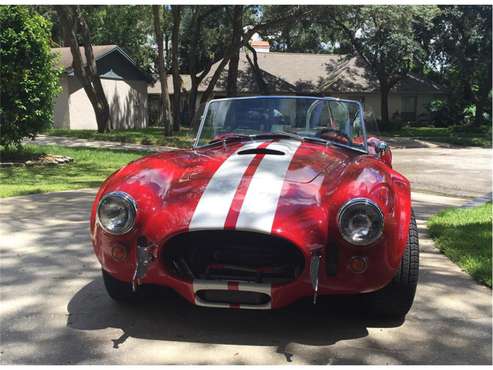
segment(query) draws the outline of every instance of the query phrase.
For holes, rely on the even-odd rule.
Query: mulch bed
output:
[[[25,160],[26,159],[19,160],[15,160],[0,162],[0,167],[26,166],[50,166],[61,165],[73,162],[73,158],[67,156],[48,154],[41,154],[39,156]]]

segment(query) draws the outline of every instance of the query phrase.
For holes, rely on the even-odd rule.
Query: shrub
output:
[[[425,106],[426,109],[429,113],[430,121],[433,122],[436,127],[446,127],[450,125],[450,124],[454,122],[454,118],[448,103],[444,100],[440,99],[435,99]]]
[[[32,138],[42,130],[47,128],[52,124],[53,108],[53,101],[59,91],[59,70],[56,66],[55,56],[51,53],[50,40],[51,24],[46,19],[22,6],[0,6],[0,84],[1,90],[0,103],[0,145],[7,146],[19,146],[23,138],[28,137]]]

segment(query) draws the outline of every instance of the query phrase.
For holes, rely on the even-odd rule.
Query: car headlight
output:
[[[97,211],[98,222],[105,231],[111,234],[118,235],[125,234],[134,227],[137,209],[134,199],[128,194],[124,192],[112,192],[107,194],[100,200]]]
[[[358,246],[367,246],[379,239],[383,232],[384,222],[383,215],[379,207],[374,203],[368,199],[364,198],[355,198],[344,204],[340,209],[338,215],[338,224],[341,235],[348,243]]]

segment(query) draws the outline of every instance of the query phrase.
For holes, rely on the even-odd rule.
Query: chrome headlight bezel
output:
[[[338,213],[337,218],[338,227],[340,234],[344,240],[353,246],[360,247],[365,247],[373,244],[380,239],[383,233],[384,229],[384,217],[382,212],[380,208],[374,202],[367,198],[355,198],[348,201],[341,206]],[[372,209],[375,213],[377,219],[371,220],[372,222],[376,222],[378,226],[377,232],[369,239],[362,241],[357,241],[353,240],[350,236],[345,233],[343,229],[343,217],[345,217],[348,211],[355,207],[360,207],[362,206]]]
[[[137,214],[137,206],[135,201],[128,193],[120,191],[116,191],[105,194],[100,200],[97,208],[96,215],[96,221],[106,233],[113,235],[122,235],[127,233],[132,230],[135,225],[136,218]],[[116,198],[120,201],[123,201],[126,207],[128,214],[128,218],[123,226],[117,230],[108,228],[108,225],[106,225],[101,221],[100,214],[101,207],[111,198]]]

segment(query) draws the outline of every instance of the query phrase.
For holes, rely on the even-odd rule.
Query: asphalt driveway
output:
[[[393,157],[393,167],[399,172],[405,175],[411,182],[413,191],[423,191],[462,197],[478,197],[492,192],[492,150],[483,148],[456,148],[434,147],[422,147],[418,148],[392,149]]]
[[[492,311],[491,290],[479,285],[435,249],[425,233],[424,220],[434,212],[448,206],[460,205],[465,200],[414,193],[413,198],[421,235],[421,268],[419,285],[414,306],[404,322],[370,321],[351,311],[353,301],[336,299],[317,304],[302,303],[282,310],[268,312],[210,309],[193,306],[173,295],[164,295],[160,300],[136,306],[120,306],[110,300],[104,290],[97,261],[92,252],[88,234],[88,214],[95,190],[84,190],[26,196],[0,200],[0,261],[1,265],[0,310],[0,363],[5,364],[327,364],[492,364]]]

